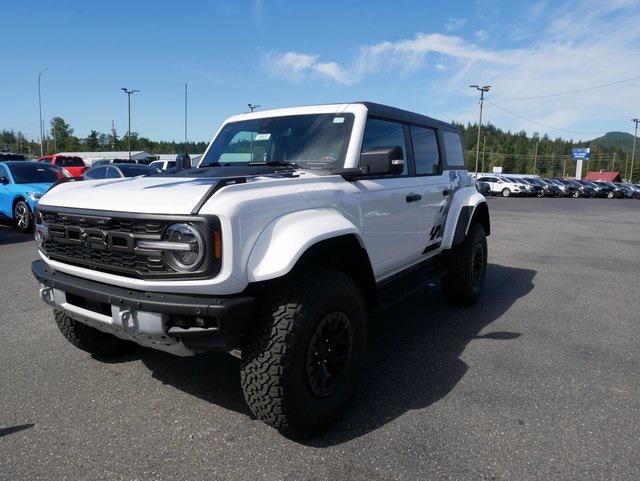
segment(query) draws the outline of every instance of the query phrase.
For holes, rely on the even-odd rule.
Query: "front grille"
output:
[[[203,217],[163,216],[102,215],[102,213],[76,211],[68,208],[63,211],[44,210],[41,206],[39,210],[43,223],[47,226],[48,234],[41,243],[41,249],[47,257],[64,263],[129,277],[145,278],[200,277],[211,272],[212,267],[220,267],[209,262],[208,248],[202,268],[194,272],[185,273],[177,271],[166,261],[162,251],[138,248],[136,243],[140,240],[161,240],[164,229],[170,224],[187,221],[194,224],[199,228],[205,239],[211,238],[208,234],[210,227],[209,221]]]

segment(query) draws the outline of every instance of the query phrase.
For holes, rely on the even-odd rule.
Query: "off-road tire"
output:
[[[509,197],[511,194],[511,192],[509,188],[505,188],[501,191],[501,195],[504,197]]]
[[[245,399],[250,409],[257,418],[291,438],[304,438],[322,431],[340,414],[350,398],[363,361],[367,335],[366,310],[362,295],[356,283],[342,272],[310,269],[294,273],[287,279],[274,282],[258,300],[257,308],[248,339],[242,349],[241,383]],[[317,339],[316,328],[330,316],[342,314],[347,317],[351,327],[351,354],[348,362],[344,363],[344,373],[335,383],[335,390],[324,398],[314,394],[310,379],[309,357],[318,353],[312,349],[312,340]]]
[[[445,296],[450,303],[457,305],[471,305],[477,300],[483,288],[484,284],[487,265],[487,247],[486,236],[483,226],[475,221],[470,227],[464,242],[453,250],[448,257],[449,269],[447,273],[442,279],[442,286]],[[480,265],[473,264],[480,261]]]
[[[136,344],[118,338],[110,334],[102,332],[94,328],[73,319],[62,311],[54,310],[54,315],[55,321],[60,331],[63,335],[71,344],[80,349],[89,353],[98,358],[112,358],[122,356],[134,352],[137,348]]]
[[[17,202],[14,206],[13,211],[13,217],[15,226],[18,231],[24,233],[28,233],[33,231],[33,218],[31,210],[29,206],[25,201],[22,200]]]

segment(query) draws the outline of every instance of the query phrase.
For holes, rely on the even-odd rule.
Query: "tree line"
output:
[[[53,117],[50,122],[50,127],[45,135],[44,144],[44,155],[54,154],[58,152],[95,151],[121,151],[128,150],[128,138],[126,133],[121,138],[115,130],[111,132],[100,132],[92,129],[86,137],[79,137],[74,135],[74,129],[62,117]],[[22,132],[3,129],[0,133],[0,149],[10,150],[37,158],[40,154],[40,148],[39,139],[28,139]],[[131,150],[140,150],[155,154],[180,153],[185,151],[185,143],[181,142],[161,140],[152,140],[146,137],[142,137],[136,132],[131,132]],[[208,143],[204,141],[188,142],[189,153],[203,153]]]

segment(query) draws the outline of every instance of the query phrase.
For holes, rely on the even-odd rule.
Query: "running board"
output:
[[[448,271],[439,255],[415,267],[395,275],[391,278],[382,282],[377,285],[378,305],[371,313],[376,313],[387,309],[396,305],[412,295],[422,290],[430,283],[438,280]]]

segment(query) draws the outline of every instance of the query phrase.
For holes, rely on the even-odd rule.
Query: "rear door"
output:
[[[421,126],[411,125],[409,129],[411,140],[413,156],[413,168],[410,173],[415,176],[420,185],[418,192],[422,197],[420,201],[421,211],[421,220],[424,230],[423,245],[420,255],[428,255],[440,247],[448,210],[447,201],[453,192],[452,186],[448,174],[444,172],[437,131],[432,128]]]

